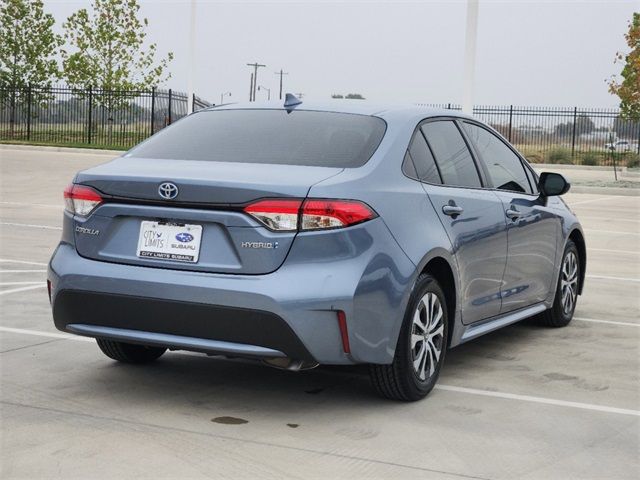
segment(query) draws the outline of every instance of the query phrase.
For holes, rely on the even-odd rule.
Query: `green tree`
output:
[[[52,15],[43,12],[43,2],[39,0],[3,0],[0,4],[0,87],[24,88],[30,84],[37,86],[48,86],[58,76],[58,66],[55,57],[58,49],[62,43],[62,39],[53,32],[54,19]]]
[[[39,88],[32,91],[26,87],[48,87],[58,76],[58,66],[55,56],[62,42],[62,38],[53,32],[54,19],[52,15],[44,13],[42,0],[1,0],[0,5],[0,102],[5,105],[9,105],[10,117],[10,135],[14,135],[15,125],[19,120],[19,107],[28,100],[35,104],[44,104],[51,97]]]
[[[629,23],[629,29],[625,37],[626,42],[630,50],[626,55],[620,52],[616,54],[615,62],[624,62],[624,66],[621,73],[622,81],[618,81],[614,76],[609,83],[609,91],[619,97],[622,116],[629,119],[640,120],[640,13],[634,13],[632,19]]]
[[[156,44],[151,44],[145,51],[144,46],[146,35],[145,29],[148,25],[148,19],[138,19],[139,6],[137,0],[93,0],[91,14],[85,9],[81,9],[70,16],[64,24],[65,38],[70,48],[62,49],[64,75],[70,86],[85,88],[91,86],[106,90],[138,90],[151,88],[167,80],[171,75],[165,71],[174,54],[170,53],[156,64],[155,59],[157,49]]]

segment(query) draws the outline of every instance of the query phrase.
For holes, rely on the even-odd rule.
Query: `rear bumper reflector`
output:
[[[338,310],[337,314],[339,326],[342,341],[343,351],[348,354],[350,353],[350,346],[348,333],[348,329],[346,319],[346,315],[344,311]]]

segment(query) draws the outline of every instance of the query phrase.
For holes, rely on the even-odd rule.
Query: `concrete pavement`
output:
[[[589,257],[587,284],[570,327],[550,330],[527,320],[449,351],[438,388],[424,401],[408,404],[385,401],[374,396],[363,368],[321,368],[300,374],[275,370],[248,361],[233,361],[185,353],[169,353],[152,365],[141,367],[120,365],[103,356],[92,340],[66,336],[54,329],[44,284],[46,263],[59,239],[63,189],[77,170],[108,160],[110,155],[1,149],[0,154],[0,478],[306,478],[484,478],[499,479],[636,478],[640,467],[640,197],[568,193],[566,198],[585,226]],[[247,421],[235,424],[222,416]]]

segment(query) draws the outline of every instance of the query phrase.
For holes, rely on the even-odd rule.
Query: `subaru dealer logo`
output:
[[[186,243],[190,242],[194,239],[193,235],[190,234],[185,232],[181,232],[175,236],[176,240],[180,241],[178,242]]]
[[[178,187],[174,184],[170,182],[165,182],[160,184],[158,188],[158,193],[162,198],[167,199],[174,199],[178,194]]]

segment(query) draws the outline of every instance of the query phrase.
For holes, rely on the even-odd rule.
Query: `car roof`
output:
[[[375,116],[383,118],[388,118],[392,117],[395,121],[410,120],[417,118],[425,118],[437,116],[445,116],[465,118],[473,118],[457,110],[442,109],[412,104],[378,103],[364,100],[335,99],[322,101],[304,100],[299,104],[289,108],[290,110],[311,111],[319,111],[337,113],[355,114]],[[283,100],[275,101],[232,103],[210,107],[205,110],[228,110],[285,109]]]

